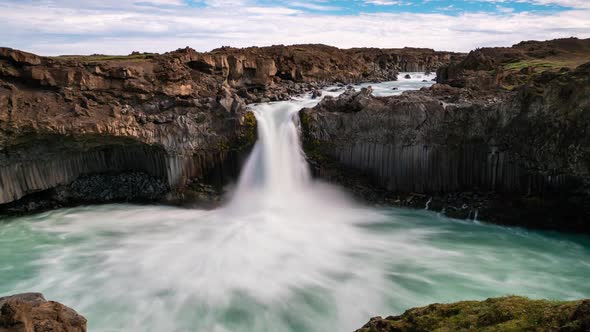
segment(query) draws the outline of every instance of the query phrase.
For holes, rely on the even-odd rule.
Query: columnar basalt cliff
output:
[[[576,231],[590,232],[588,203],[590,176],[590,134],[590,63],[570,69],[544,70],[528,69],[527,83],[517,87],[503,88],[504,80],[475,80],[474,77],[493,77],[499,69],[471,70],[461,69],[454,78],[445,78],[460,88],[439,83],[428,89],[387,98],[372,97],[368,89],[358,92],[351,91],[337,99],[324,99],[316,108],[304,110],[301,114],[306,149],[321,176],[352,185],[350,175],[355,174],[372,185],[356,187],[378,189],[361,192],[365,196],[372,196],[391,203],[423,207],[441,210],[452,216],[474,218],[477,214],[481,219],[500,223]],[[451,68],[466,67],[473,57],[473,53]],[[575,41],[587,46],[590,41]],[[513,75],[522,75],[524,71],[520,70]],[[439,72],[449,71],[443,67]],[[502,77],[509,76],[505,71]]]
[[[226,88],[216,86],[210,77],[198,77],[174,54],[152,59],[121,61],[84,62],[72,60],[54,60],[8,49],[0,49],[0,203],[8,203],[33,193],[72,183],[82,175],[107,173],[112,174],[129,173],[128,181],[136,185],[143,183],[135,198],[143,198],[151,186],[156,196],[184,187],[189,179],[206,177],[225,166],[235,168],[235,154],[254,141],[255,123],[247,112],[243,100]],[[90,195],[89,200],[102,200]],[[154,188],[165,186],[167,190]]]
[[[409,69],[434,70],[459,55],[423,49],[382,50],[370,49],[341,50],[322,45],[301,45],[242,49],[224,48],[201,54],[189,48],[161,55],[135,53],[129,56],[65,56],[49,58],[0,47],[0,205],[17,201],[9,209],[34,209],[79,202],[139,201],[181,197],[187,186],[207,184],[221,185],[237,175],[241,161],[254,142],[256,133],[256,119],[246,108],[247,103],[282,100],[328,83],[394,79],[399,70]]]

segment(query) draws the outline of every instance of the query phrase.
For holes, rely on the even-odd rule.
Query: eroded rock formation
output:
[[[325,99],[317,107],[301,112],[306,150],[320,175],[341,182],[350,181],[354,173],[371,184],[362,188],[377,188],[384,191],[378,194],[363,192],[362,195],[387,197],[386,201],[401,205],[424,207],[432,197],[430,208],[446,211],[448,215],[473,218],[477,213],[481,219],[501,223],[590,232],[588,203],[590,178],[590,65],[586,64],[570,70],[546,71],[529,77],[526,84],[510,89],[502,88],[501,82],[480,81],[489,88],[454,87],[440,83],[428,89],[387,98],[372,97],[368,91],[350,92],[337,99]],[[482,71],[462,72],[468,79],[490,75],[485,59]],[[342,168],[345,175],[334,172]],[[471,54],[462,63],[470,61]]]
[[[39,332],[43,331],[52,332],[85,332],[87,323],[86,319],[71,309],[59,303],[46,300],[40,293],[29,293],[5,297],[0,297],[0,332]]]

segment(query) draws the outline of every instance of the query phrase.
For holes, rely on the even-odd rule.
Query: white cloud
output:
[[[288,5],[292,7],[296,7],[320,11],[331,11],[343,9],[340,7],[322,4],[308,2],[294,1],[289,1]]]
[[[402,2],[401,1],[383,0],[365,0],[364,2],[368,4],[379,5],[385,6],[398,5],[402,4]]]
[[[45,55],[102,53],[109,54],[127,54],[134,50],[164,52],[187,46],[205,51],[224,45],[242,47],[256,45],[260,46],[276,44],[321,43],[342,47],[402,47],[406,46],[427,47],[443,50],[467,51],[481,46],[508,46],[523,40],[535,39],[540,40],[573,36],[590,38],[590,10],[578,9],[551,14],[519,13],[467,13],[459,15],[405,13],[385,14],[366,14],[339,16],[311,14],[286,7],[261,7],[242,0],[216,0],[216,6],[206,8],[172,7],[139,9],[125,6],[117,9],[103,10],[53,4],[45,6],[24,3],[0,6],[4,18],[0,23],[0,31],[3,31],[2,46],[14,47]],[[156,0],[162,5],[174,5],[174,0]]]

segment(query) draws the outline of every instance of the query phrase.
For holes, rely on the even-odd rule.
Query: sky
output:
[[[0,0],[0,46],[11,47],[43,55],[76,54],[128,54],[134,51],[163,53],[188,46],[202,52],[223,46],[237,47],[320,43],[344,48],[357,47],[423,47],[452,51],[468,51],[478,47],[509,46],[523,40],[543,40],[566,37],[590,38],[590,0],[300,0],[296,1],[272,0]]]

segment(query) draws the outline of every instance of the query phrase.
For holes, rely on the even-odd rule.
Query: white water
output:
[[[0,224],[0,293],[39,291],[78,310],[88,318],[91,331],[351,331],[363,325],[371,316],[398,313],[408,307],[436,302],[512,294],[557,298],[579,298],[590,295],[590,288],[585,279],[590,272],[588,240],[449,220],[424,211],[382,210],[356,205],[338,189],[312,180],[299,143],[296,111],[317,102],[305,97],[293,101],[259,105],[254,108],[259,124],[259,141],[245,167],[231,202],[226,207],[213,211],[187,210],[165,207],[144,207],[117,205],[60,210]],[[426,84],[417,79],[383,84],[376,89],[378,94],[393,93],[389,85],[417,88]]]

